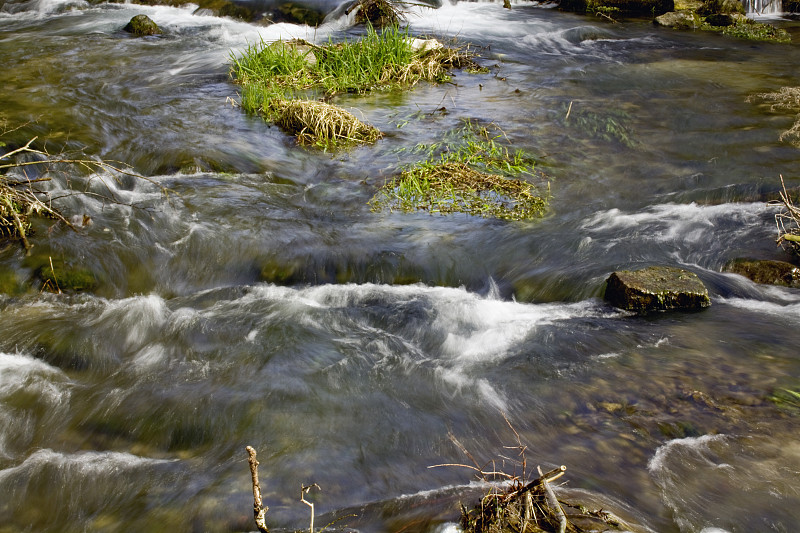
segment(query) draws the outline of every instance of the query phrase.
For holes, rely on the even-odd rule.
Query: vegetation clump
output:
[[[288,101],[312,101],[320,98],[326,100],[343,93],[363,94],[373,90],[411,87],[420,81],[441,83],[450,80],[449,69],[477,67],[468,52],[444,47],[415,47],[415,41],[408,32],[394,25],[379,32],[369,26],[366,35],[358,40],[335,43],[331,40],[322,47],[300,40],[268,44],[264,42],[247,48],[241,57],[232,57],[232,76],[241,86],[241,106],[245,111],[260,115],[278,125],[297,123],[300,119],[287,119],[287,110],[303,111],[316,110],[325,112],[327,116],[341,118],[343,114],[331,114],[329,106],[287,105]],[[326,147],[357,142],[373,142],[378,138],[371,129],[355,125],[342,131],[350,133],[356,130],[367,132],[363,135],[329,135],[337,127],[303,128],[301,142],[311,142]],[[325,121],[321,119],[307,122],[321,125]]]
[[[370,201],[373,211],[384,209],[395,209],[406,212],[420,210],[443,214],[460,212],[483,217],[510,220],[523,220],[541,217],[546,210],[549,200],[549,193],[541,194],[533,183],[516,178],[524,174],[534,178],[534,161],[519,151],[512,153],[498,142],[503,133],[493,134],[489,129],[467,122],[452,141],[430,146],[419,145],[415,150],[428,152],[428,158],[403,170],[401,174],[384,185]]]
[[[713,26],[709,24],[703,24],[702,29],[721,32],[723,35],[750,40],[759,41],[769,41],[781,43],[791,43],[791,35],[785,30],[741,16],[733,18],[733,23],[725,26]]]

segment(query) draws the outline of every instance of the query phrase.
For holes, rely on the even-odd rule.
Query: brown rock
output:
[[[642,312],[677,309],[695,310],[707,307],[711,305],[707,289],[694,273],[676,267],[652,266],[640,270],[614,272],[607,280],[605,299],[614,306],[624,309]]]

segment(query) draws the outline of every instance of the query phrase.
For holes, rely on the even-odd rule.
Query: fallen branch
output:
[[[246,447],[251,474],[254,502],[254,517],[256,525],[261,533],[270,533],[265,522],[265,516],[269,508],[263,505],[260,486],[258,478],[258,467],[259,463],[256,457],[256,450],[250,446]]]
[[[550,508],[555,514],[558,520],[558,533],[566,533],[567,519],[561,506],[553,490],[550,486],[546,477],[542,472],[541,468],[537,467],[542,480],[541,485],[544,489],[545,494]],[[562,469],[566,469],[562,465]],[[559,475],[563,474],[563,470]]]

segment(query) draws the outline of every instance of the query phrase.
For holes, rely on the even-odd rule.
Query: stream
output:
[[[616,24],[519,1],[508,11],[499,3],[473,2],[407,8],[411,33],[471,44],[488,73],[456,72],[451,84],[420,84],[409,91],[340,96],[335,101],[386,133],[378,143],[332,153],[298,145],[279,129],[237,108],[239,89],[228,76],[230,58],[256,42],[301,37],[320,44],[364,34],[341,16],[314,28],[283,23],[267,26],[193,14],[194,8],[90,3],[79,0],[0,1],[0,111],[9,147],[36,137],[40,149],[125,163],[148,180],[63,167],[44,184],[67,215],[88,216],[93,223],[73,231],[53,219],[36,220],[30,257],[16,242],[0,247],[0,272],[34,287],[0,296],[0,532],[255,531],[246,445],[257,449],[268,524],[275,532],[309,528],[309,508],[300,501],[300,486],[315,483],[316,527],[365,532],[452,532],[460,500],[471,505],[487,490],[471,469],[440,464],[474,464],[522,476],[567,465],[559,496],[616,513],[636,532],[792,532],[800,522],[800,410],[776,399],[800,388],[800,290],[756,284],[721,269],[734,258],[789,259],[775,244],[774,200],[782,174],[788,186],[800,186],[800,149],[778,139],[796,118],[747,98],[800,84],[799,48],[654,27],[647,19]],[[367,201],[398,169],[419,159],[416,146],[437,144],[468,122],[497,125],[504,141],[532,156],[550,184],[552,203],[543,220],[508,222],[463,215],[371,211]],[[695,272],[709,289],[712,305],[704,311],[630,315],[603,302],[604,281],[613,270],[672,265]],[[66,295],[40,290],[36,271],[51,261],[88,270],[97,282],[92,290]],[[142,12],[164,29],[162,37],[133,38],[121,28]],[[799,23],[775,16],[771,21],[796,34]],[[70,188],[91,194],[62,196]]]

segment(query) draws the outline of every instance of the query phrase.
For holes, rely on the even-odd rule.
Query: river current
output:
[[[123,162],[152,181],[113,177],[67,166],[45,185],[57,196],[70,187],[117,198],[117,204],[92,195],[70,196],[58,205],[69,215],[88,215],[93,223],[74,232],[48,219],[37,223],[31,258],[16,244],[1,248],[0,267],[22,280],[34,279],[37,267],[52,259],[90,270],[98,283],[92,291],[70,295],[34,290],[0,297],[0,531],[247,531],[255,529],[245,445],[258,449],[268,524],[275,530],[307,528],[310,509],[299,501],[301,485],[315,483],[316,524],[367,531],[442,531],[458,518],[458,501],[473,502],[485,489],[467,468],[429,466],[470,462],[456,441],[479,462],[519,474],[517,433],[529,468],[567,465],[561,496],[615,512],[639,532],[790,532],[800,523],[800,422],[792,406],[774,400],[800,388],[800,291],[759,285],[720,270],[734,257],[788,258],[775,244],[774,199],[782,174],[790,187],[798,185],[800,150],[778,139],[796,118],[748,101],[748,96],[800,84],[796,45],[753,44],[703,32],[678,32],[635,21],[619,25],[527,4],[462,3],[408,8],[411,33],[472,43],[488,73],[457,72],[452,83],[336,100],[387,134],[376,144],[333,154],[298,146],[286,134],[236,107],[238,88],[228,77],[229,58],[254,42],[299,37],[321,43],[361,34],[342,17],[315,28],[285,24],[264,26],[193,14],[194,8],[31,0],[0,5],[0,111],[11,128],[2,140],[16,146],[37,135],[39,148]],[[370,211],[369,198],[399,167],[415,159],[415,145],[439,143],[467,120],[499,127],[510,144],[532,155],[550,182],[552,206],[541,221],[504,222],[459,215]],[[678,266],[695,272],[709,288],[713,306],[701,312],[632,316],[603,303],[604,281],[612,271],[654,264]],[[165,29],[162,37],[134,39],[120,29],[141,12]]]

